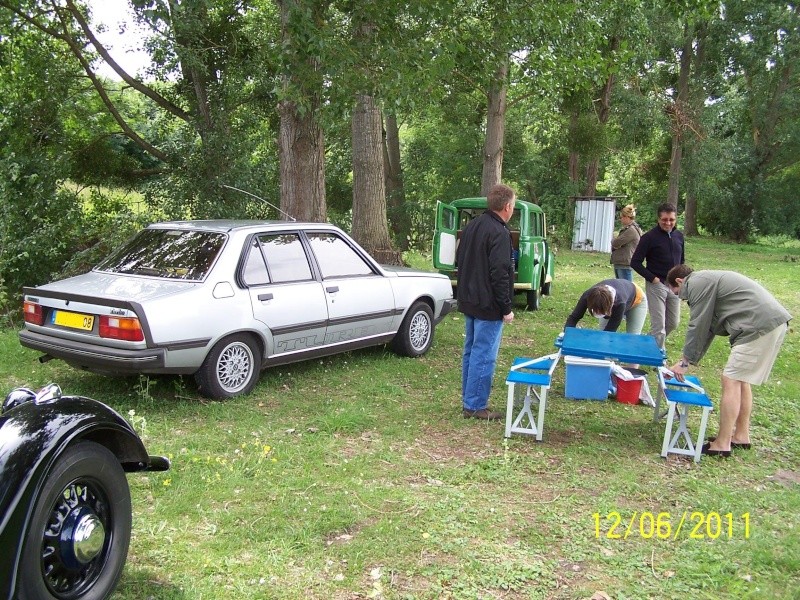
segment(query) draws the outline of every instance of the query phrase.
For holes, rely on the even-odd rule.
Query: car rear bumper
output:
[[[443,302],[442,309],[439,317],[435,321],[435,325],[442,321],[447,314],[454,312],[457,308],[457,300],[453,298],[454,299],[448,299]]]
[[[93,371],[108,373],[130,374],[141,373],[152,373],[162,371],[165,366],[165,350],[161,348],[151,348],[140,350],[128,350],[108,347],[67,340],[60,339],[23,329],[18,335],[22,346],[43,352],[50,357],[61,359],[71,365]]]

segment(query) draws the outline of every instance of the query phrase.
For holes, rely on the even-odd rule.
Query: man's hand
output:
[[[685,375],[687,374],[689,365],[687,362],[682,359],[673,365],[670,369],[674,374],[677,379],[682,382],[685,381]]]
[[[503,322],[506,323],[511,323],[514,319],[514,314],[512,310],[511,312],[503,316]]]

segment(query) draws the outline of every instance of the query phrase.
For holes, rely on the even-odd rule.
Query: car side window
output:
[[[283,283],[299,281],[307,281],[313,279],[311,269],[299,235],[295,233],[282,233],[284,234],[261,235],[257,238],[266,261],[270,279],[272,283]]]
[[[343,239],[334,233],[308,233],[308,237],[321,271],[323,279],[351,276],[362,276],[375,274],[369,264]]]
[[[263,285],[270,282],[269,276],[260,247],[259,241],[253,238],[245,262],[242,277],[243,283],[247,286]]]

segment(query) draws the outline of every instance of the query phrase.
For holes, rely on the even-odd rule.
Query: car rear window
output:
[[[147,229],[140,232],[122,247],[98,265],[95,270],[116,273],[142,275],[172,279],[193,280],[202,280],[211,268],[225,241],[225,235],[218,233],[195,231],[160,229]]]

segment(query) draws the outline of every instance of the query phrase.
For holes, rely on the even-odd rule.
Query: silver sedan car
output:
[[[221,220],[170,222],[149,225],[89,273],[24,290],[24,327],[20,333],[20,344],[44,353],[40,360],[61,359],[74,367],[104,374],[193,374],[203,396],[220,399],[248,393],[255,385],[263,368],[386,343],[398,354],[415,357],[426,353],[432,344],[435,325],[455,307],[450,281],[445,275],[377,264],[355,241],[337,227],[328,224]]]

